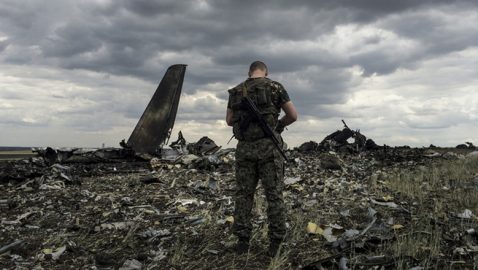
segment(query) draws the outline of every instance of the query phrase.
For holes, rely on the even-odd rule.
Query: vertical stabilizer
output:
[[[183,82],[186,69],[186,65],[181,64],[177,64],[169,67],[159,85],[152,98],[128,140],[127,145],[139,153],[154,153],[169,137],[174,124],[178,107]]]

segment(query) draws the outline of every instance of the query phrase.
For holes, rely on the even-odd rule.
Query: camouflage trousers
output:
[[[250,240],[252,229],[251,219],[256,187],[260,178],[267,200],[267,211],[269,228],[268,233],[271,241],[282,241],[286,233],[285,218],[285,207],[283,198],[284,178],[284,165],[282,157],[269,138],[264,138],[253,142],[239,141],[236,151],[236,190],[233,232],[239,239]]]

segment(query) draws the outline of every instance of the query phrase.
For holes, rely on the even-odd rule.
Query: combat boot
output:
[[[247,239],[239,239],[235,247],[235,249],[236,253],[240,255],[248,252],[249,248],[249,240]]]
[[[280,251],[281,243],[280,241],[276,241],[272,240],[270,243],[269,248],[267,254],[270,257],[275,257],[278,253]]]

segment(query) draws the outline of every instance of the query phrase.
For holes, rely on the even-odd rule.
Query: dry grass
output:
[[[478,158],[453,161],[444,161],[434,164],[430,167],[421,167],[411,172],[401,172],[394,175],[386,182],[388,188],[415,203],[411,214],[412,220],[407,231],[396,235],[396,242],[384,249],[395,256],[399,261],[397,269],[409,269],[411,265],[407,264],[407,259],[412,258],[420,263],[419,265],[428,269],[444,269],[446,257],[450,257],[450,251],[444,242],[443,235],[453,229],[462,230],[471,227],[476,227],[477,223],[475,219],[460,221],[452,215],[460,213],[465,209],[470,209],[474,214],[478,214],[478,186],[472,182],[478,175]]]
[[[393,195],[396,202],[407,202],[406,208],[411,212],[399,222],[404,222],[404,229],[395,231],[394,240],[382,244],[381,248],[365,254],[355,253],[354,249],[343,255],[350,258],[349,268],[359,269],[354,263],[354,259],[368,255],[386,255],[395,259],[397,269],[407,269],[418,265],[428,269],[454,269],[450,260],[452,253],[443,238],[453,228],[458,226],[458,230],[478,225],[475,218],[465,223],[449,216],[453,213],[458,213],[469,208],[473,213],[478,214],[478,185],[471,189],[472,181],[478,174],[478,159],[467,159],[462,160],[437,162],[427,166],[418,167],[411,171],[398,170],[387,178],[381,189],[373,190],[371,196]],[[331,213],[323,204],[314,211],[303,211],[299,209],[288,209],[288,220],[289,228],[286,242],[281,246],[282,252],[274,258],[269,258],[264,254],[267,249],[268,241],[266,219],[256,223],[251,241],[251,249],[249,253],[240,256],[231,251],[212,256],[207,250],[224,250],[224,241],[235,242],[231,235],[230,227],[219,225],[212,219],[198,231],[199,235],[177,239],[173,252],[169,257],[169,264],[177,269],[298,269],[314,261],[330,256],[333,252],[320,235],[308,235],[305,231],[308,222],[313,221],[319,223],[324,220],[329,223],[338,218],[326,216]],[[256,222],[266,215],[266,202],[262,189],[258,188],[252,213]]]
[[[408,172],[401,172],[394,175],[387,181],[387,187],[418,203],[418,205],[425,206],[432,200],[437,208],[434,212],[442,212],[441,204],[445,204],[449,206],[471,209],[474,213],[478,213],[478,186],[473,186],[472,180],[478,176],[478,158],[468,159],[453,161],[442,161],[432,165],[431,167],[419,167],[416,171]]]
[[[31,151],[32,150],[10,150],[6,151],[0,151],[0,160],[17,160],[27,158],[36,154]]]

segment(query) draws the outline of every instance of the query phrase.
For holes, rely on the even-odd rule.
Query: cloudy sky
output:
[[[438,1],[426,0],[385,1],[381,0],[288,1],[162,0],[118,0],[74,1],[0,0],[0,145],[17,146],[102,146],[117,146],[121,139],[128,138],[168,66],[179,63],[188,65],[172,141],[176,138],[177,131],[182,130],[188,141],[195,141],[206,134],[224,147],[232,132],[224,120],[228,89],[246,78],[248,66],[253,60],[262,60],[269,65],[270,77],[284,85],[299,111],[299,120],[284,133],[287,141],[292,147],[309,140],[320,141],[325,135],[343,127],[340,120],[345,119],[351,128],[360,130],[379,144],[420,146],[432,144],[444,146],[454,146],[465,141],[478,142],[478,3],[473,0]]]

